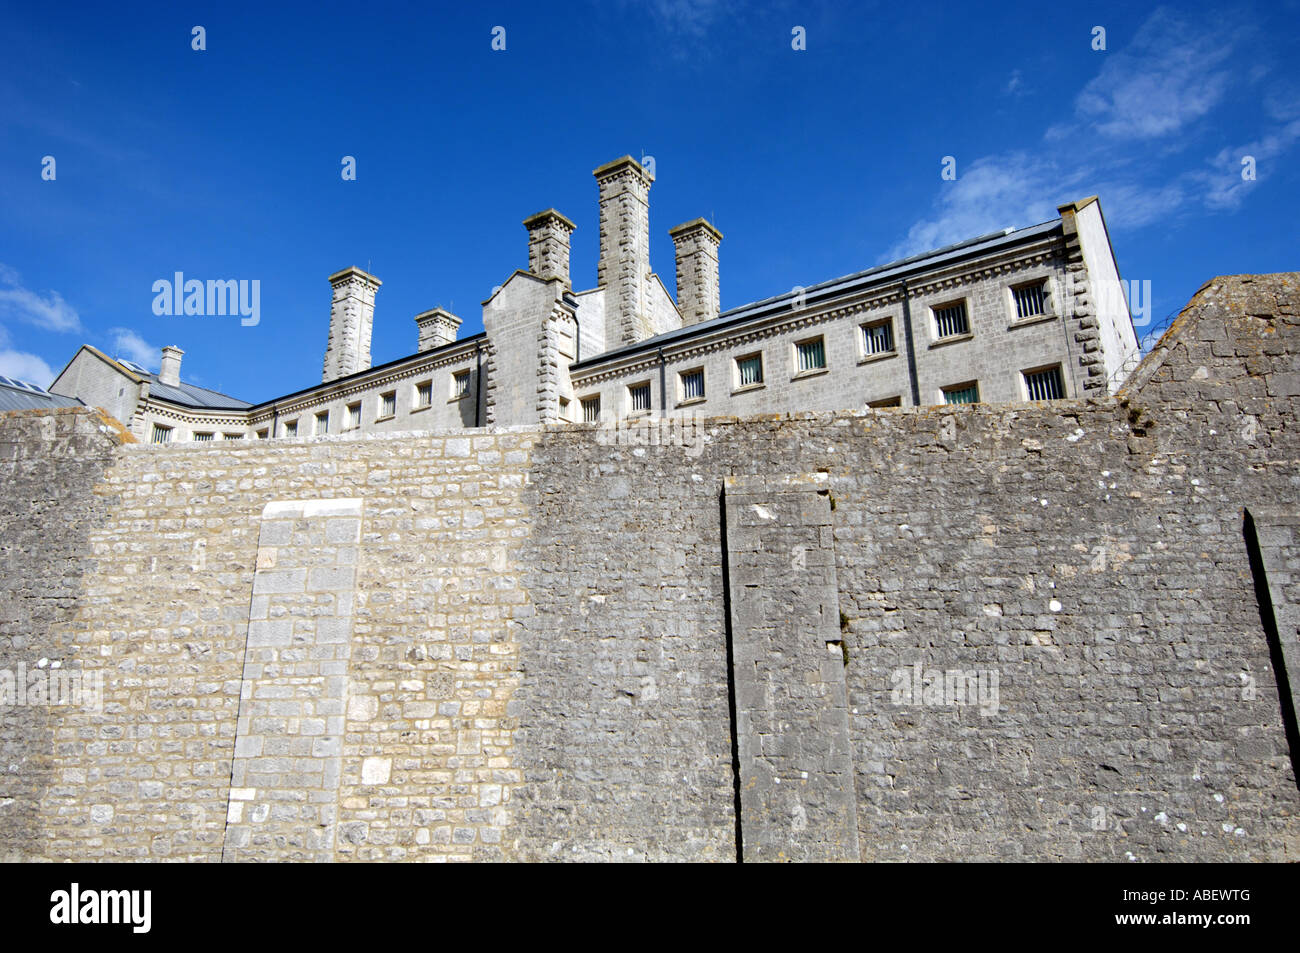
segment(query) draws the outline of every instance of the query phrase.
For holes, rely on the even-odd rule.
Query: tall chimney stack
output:
[[[677,302],[684,326],[716,318],[720,312],[718,249],[723,236],[714,226],[703,218],[699,218],[677,226],[668,232],[675,245]]]
[[[369,368],[371,363],[370,350],[375,296],[381,284],[380,280],[356,267],[351,267],[328,277],[332,287],[332,299],[329,335],[323,368],[322,382],[328,382]]]
[[[161,354],[160,369],[158,375],[159,383],[175,387],[179,385],[180,381],[179,375],[183,350],[173,345],[162,347]]]
[[[557,278],[562,280],[566,289],[571,289],[570,272],[570,236],[576,227],[572,221],[552,208],[529,217],[522,222],[528,231],[529,241],[529,271],[545,280]]]
[[[648,195],[654,177],[629,155],[593,170],[599,189],[600,231],[600,252],[597,281],[605,291],[607,346],[629,345],[652,336],[653,332],[649,310],[649,242]]]
[[[436,308],[418,315],[414,318],[418,329],[418,337],[417,352],[425,352],[452,343],[456,340],[459,328],[462,322],[461,318],[441,308]]]

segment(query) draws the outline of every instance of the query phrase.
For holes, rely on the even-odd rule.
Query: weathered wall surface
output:
[[[1221,279],[1206,287],[1117,399],[710,421],[701,430],[663,422],[626,430],[574,427],[227,446],[90,448],[83,482],[63,487],[15,483],[3,491],[41,527],[67,523],[40,500],[102,501],[50,549],[88,547],[96,562],[82,577],[75,610],[31,623],[75,659],[97,659],[109,675],[102,715],[53,708],[28,747],[52,733],[55,757],[17,824],[0,819],[3,850],[30,856],[218,860],[231,835],[232,779],[242,686],[258,679],[296,705],[335,662],[347,667],[334,859],[711,859],[854,856],[867,860],[994,859],[1298,859],[1300,796],[1286,733],[1294,702],[1279,680],[1257,586],[1291,596],[1283,539],[1271,535],[1259,580],[1243,530],[1245,507],[1290,527],[1299,485],[1300,275]],[[245,650],[255,603],[262,515],[268,502],[362,499],[350,652],[321,641],[319,620],[275,651],[307,674],[251,672]],[[272,765],[269,855],[289,856],[296,810],[319,790],[312,764]],[[341,566],[347,544],[303,524],[293,568]],[[0,429],[29,461],[52,439],[17,419]],[[30,578],[5,541],[6,581]]]
[[[0,414],[0,486],[4,499],[0,509],[0,671],[11,673],[10,694],[16,692],[19,670],[67,656],[59,640],[59,628],[75,607],[82,576],[92,564],[88,536],[103,519],[112,501],[93,492],[122,437],[120,425],[79,409]],[[43,705],[17,704],[17,696],[0,710],[0,859],[12,860],[40,852],[45,823],[39,812],[40,799],[54,776],[54,728],[58,719]]]

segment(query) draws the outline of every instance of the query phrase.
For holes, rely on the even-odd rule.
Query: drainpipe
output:
[[[658,348],[659,372],[659,379],[661,395],[661,416],[666,416],[667,407],[666,400],[665,362],[662,348]]]
[[[476,429],[480,427],[481,405],[482,379],[481,342],[476,341],[476,381],[475,424]]]
[[[907,283],[906,279],[902,279],[900,283],[902,297],[904,333],[907,347],[907,360],[913,406],[921,406],[917,367],[913,337],[913,332]]]

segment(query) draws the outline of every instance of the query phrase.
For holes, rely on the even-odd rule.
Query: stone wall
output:
[[[581,426],[160,448],[97,442],[78,450],[79,482],[10,482],[3,492],[52,540],[40,560],[87,548],[96,560],[55,614],[31,624],[72,663],[98,663],[108,674],[103,714],[50,708],[46,725],[13,736],[30,751],[52,738],[54,760],[1,832],[5,853],[53,858],[228,859],[249,810],[265,807],[260,856],[414,860],[1059,859],[1295,860],[1300,854],[1300,795],[1295,774],[1294,627],[1289,557],[1300,468],[1295,432],[1300,381],[1300,275],[1220,278],[1205,287],[1119,396],[1086,400],[710,420],[698,427],[654,420],[621,429]],[[276,506],[360,499],[351,638],[344,658],[322,632],[345,598],[348,540],[302,515],[276,530]],[[58,474],[60,438],[17,416],[0,422],[18,472]],[[307,573],[332,567],[315,592],[261,606],[257,580],[284,558]],[[281,732],[290,763],[273,765],[257,795],[230,782],[241,761]],[[281,625],[277,672],[258,671],[262,610]],[[337,786],[330,776],[336,702],[344,706]],[[29,580],[25,562],[6,553],[6,579]],[[337,695],[322,681],[347,670]],[[1246,510],[1260,516],[1257,547]]]

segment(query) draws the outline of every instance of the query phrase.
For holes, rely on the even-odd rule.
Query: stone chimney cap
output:
[[[382,284],[381,280],[365,271],[353,266],[330,275],[328,279],[332,285],[340,282],[355,275],[360,277],[370,282],[376,287]]]
[[[173,352],[178,355],[183,355],[185,352],[176,345],[168,345],[160,349],[164,352]]]
[[[715,241],[720,243],[724,235],[702,216],[695,219],[671,228],[668,233],[674,240],[696,230],[705,230]]]
[[[654,176],[639,162],[628,154],[620,158],[605,164],[592,171],[597,180],[613,177],[629,168],[633,168],[648,182],[654,182]]]
[[[450,319],[458,324],[462,322],[461,318],[441,307],[437,307],[417,314],[414,319],[418,322],[429,320],[438,317],[444,317]]]
[[[530,230],[551,220],[555,220],[567,228],[570,232],[576,229],[576,225],[568,218],[553,208],[535,214],[523,220],[523,225]]]

